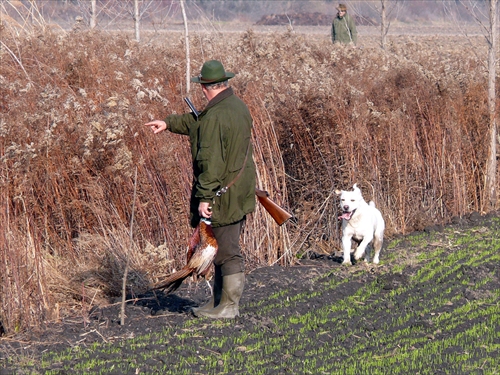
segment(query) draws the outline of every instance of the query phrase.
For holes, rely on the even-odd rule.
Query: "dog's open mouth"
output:
[[[356,210],[354,210],[350,212],[346,211],[345,211],[337,218],[340,220],[344,219],[348,221],[349,220],[350,220]]]

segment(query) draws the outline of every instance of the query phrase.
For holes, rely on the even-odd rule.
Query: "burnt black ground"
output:
[[[382,264],[377,266],[360,262],[350,267],[341,266],[342,259],[330,256],[312,254],[309,258],[300,260],[296,266],[288,267],[273,266],[256,269],[247,274],[245,291],[241,301],[241,316],[234,319],[233,325],[224,326],[208,324],[206,319],[197,320],[195,324],[204,325],[203,334],[207,337],[226,337],[240,331],[260,329],[268,335],[282,335],[273,322],[274,316],[301,316],[328,303],[354,294],[365,284],[375,280],[382,285],[382,293],[387,293],[407,283],[408,277],[419,270],[419,263],[407,265],[404,272],[394,273],[390,271],[391,265],[384,261],[389,251],[406,253],[411,244],[402,237],[398,246],[391,250],[383,250],[381,257]],[[171,295],[164,295],[160,292],[138,296],[127,304],[125,325],[120,326],[120,299],[112,304],[95,308],[87,317],[77,316],[66,319],[62,322],[47,324],[42,331],[26,332],[14,336],[2,337],[0,341],[0,374],[38,374],[41,355],[46,352],[61,352],[69,348],[88,348],[94,343],[119,343],[124,340],[154,332],[160,332],[165,327],[180,328],[189,320],[196,320],[189,311],[191,307],[204,303],[209,298],[209,289],[203,281],[197,284],[184,283],[180,289]],[[453,274],[440,281],[440,288],[452,288],[464,302],[489,297],[492,290],[500,290],[500,264],[495,262],[460,271],[475,280],[480,280],[485,275],[495,275],[492,281],[479,288],[471,288],[466,285],[458,286]],[[256,303],[284,290],[290,296],[317,291],[318,280],[329,279],[345,280],[341,288],[326,291],[302,304],[298,303],[293,309],[278,306],[264,315]],[[486,216],[472,214],[447,226],[428,227],[423,234],[430,233],[436,238],[447,229],[454,228],[458,231],[487,229],[493,225],[498,226],[497,213]],[[378,316],[376,322],[359,317],[349,322],[349,329],[362,329],[368,335],[375,325],[382,325],[384,320],[392,317]],[[415,307],[404,304],[406,296],[387,299],[387,307],[400,311],[410,311]],[[407,323],[422,327],[423,335],[433,323],[423,318]],[[60,364],[56,363],[44,368],[45,372],[52,368],[53,373],[64,374]],[[430,280],[429,285],[423,284],[413,290],[429,290],[436,280]],[[434,239],[427,247],[439,246]],[[202,369],[194,368],[192,373],[203,373]],[[475,371],[470,373],[485,374],[494,372]],[[434,373],[448,373],[444,370],[435,369]],[[499,333],[500,327],[492,327]],[[299,350],[296,355],[305,355]],[[351,345],[347,339],[345,345]],[[460,331],[464,326],[457,326]],[[339,324],[343,323],[339,316]]]

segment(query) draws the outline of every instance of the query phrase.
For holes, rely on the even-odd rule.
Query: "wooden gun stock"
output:
[[[256,188],[255,193],[259,201],[265,209],[273,218],[277,223],[277,224],[281,226],[283,224],[293,216],[288,212],[279,206],[269,198],[269,193],[266,191],[260,190]]]

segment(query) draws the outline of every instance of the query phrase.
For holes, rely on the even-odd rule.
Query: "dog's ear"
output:
[[[357,183],[356,182],[353,186],[353,190],[356,191],[357,190],[361,190],[357,187]]]
[[[362,194],[360,189],[357,186],[357,184],[354,184],[353,187],[353,192],[358,196],[361,198],[362,198]]]
[[[339,195],[343,192],[341,190],[337,189],[336,188],[335,192],[338,196]]]

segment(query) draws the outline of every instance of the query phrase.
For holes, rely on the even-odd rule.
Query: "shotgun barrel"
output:
[[[193,114],[196,119],[198,121],[199,113],[192,102],[191,101],[188,97],[185,97],[184,100],[189,107]]]

